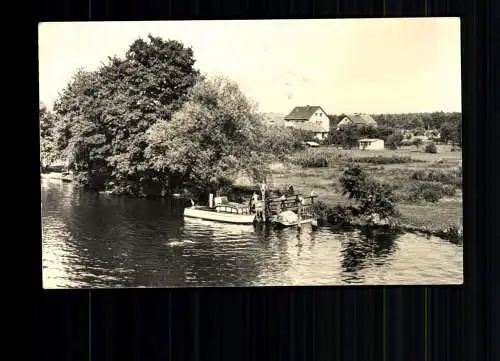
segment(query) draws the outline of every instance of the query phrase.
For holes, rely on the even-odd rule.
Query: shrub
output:
[[[353,215],[351,210],[347,207],[342,206],[338,205],[331,207],[321,201],[316,201],[314,204],[314,211],[317,217],[321,220],[332,224],[349,223],[351,220]]]
[[[411,157],[407,156],[397,156],[393,155],[392,157],[384,157],[379,155],[379,156],[366,157],[362,157],[352,158],[351,161],[354,162],[359,163],[382,164],[396,164],[416,162],[421,162],[418,160],[412,159]]]
[[[296,128],[288,128],[288,129],[291,133],[294,139],[300,143],[308,141],[319,141],[315,137],[313,132],[300,129]]]
[[[404,138],[402,133],[399,131],[393,131],[391,134],[387,135],[385,142],[385,146],[390,149],[394,150],[398,148],[402,143]]]
[[[437,153],[437,148],[435,144],[436,143],[430,142],[425,147],[424,151],[427,153]]]
[[[414,139],[412,143],[417,149],[418,151],[420,147],[423,143],[423,142],[421,138],[418,138]]]
[[[316,149],[307,149],[307,150],[299,152],[295,154],[289,158],[291,163],[300,166],[304,168],[315,168],[328,167],[328,165],[332,163],[332,160],[339,159],[343,156],[339,153],[334,153],[330,150]]]
[[[397,213],[395,208],[396,200],[392,187],[387,184],[379,182],[369,176],[358,166],[355,165],[348,168],[339,179],[344,194],[348,194],[350,199],[354,199],[358,204],[357,211],[362,215],[377,214],[382,218],[392,217]]]
[[[293,163],[300,166],[304,168],[313,168],[328,167],[328,159],[324,155],[310,152],[305,152],[293,157],[292,162]]]
[[[399,144],[398,143],[395,138],[395,136],[391,134],[391,135],[388,136],[385,142],[385,146],[390,149],[394,150],[397,149]]]
[[[269,154],[273,155],[278,159],[282,159],[285,155],[289,154],[293,151],[302,148],[301,139],[296,137],[294,133],[291,129],[279,126],[271,126],[266,129],[261,140],[263,149]]]
[[[452,185],[461,188],[462,186],[462,168],[460,167],[455,168],[457,169],[449,170],[435,169],[417,170],[411,174],[410,179],[419,181],[434,182],[438,182],[443,184]]]
[[[454,243],[459,243],[463,242],[463,227],[459,225],[451,225],[442,232],[441,232],[440,236]]]
[[[413,201],[420,200],[424,200],[430,202],[437,202],[445,196],[451,196],[455,195],[456,191],[455,187],[437,182],[423,181],[419,181],[411,184],[408,194],[408,199]]]
[[[295,194],[295,191],[293,185],[289,184],[284,184],[274,188],[272,191],[273,194],[279,197],[280,196],[284,195],[286,196]]]

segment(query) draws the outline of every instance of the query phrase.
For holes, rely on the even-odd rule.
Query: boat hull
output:
[[[255,220],[255,215],[251,214],[234,214],[194,208],[190,207],[184,209],[184,217],[200,219],[205,220],[225,223],[240,224],[253,224]]]
[[[295,212],[289,211],[283,211],[273,220],[277,227],[283,228],[297,226],[299,225],[311,223],[313,226],[317,226],[317,220],[313,217],[302,218],[299,223],[299,217]]]
[[[276,226],[280,228],[284,228],[296,226],[298,225],[298,222],[293,222],[279,221],[275,221]],[[301,220],[300,224],[312,224],[313,226],[317,226],[317,222],[315,219],[311,218],[312,219],[307,219]]]

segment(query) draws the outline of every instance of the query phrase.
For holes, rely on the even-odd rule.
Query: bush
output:
[[[433,169],[421,170],[417,170],[411,174],[410,179],[419,181],[434,182],[438,182],[443,184],[450,185],[461,188],[462,186],[462,167],[458,167],[452,170]]]
[[[425,147],[424,151],[427,153],[437,153],[437,148],[435,144],[436,143],[430,142]]]
[[[386,138],[385,145],[388,148],[392,150],[396,150],[397,149],[400,142],[398,142],[393,134],[391,134]]]
[[[272,194],[279,197],[283,195],[287,196],[294,195],[295,193],[295,191],[293,185],[289,184],[285,184],[276,187],[272,190]]]
[[[421,138],[418,138],[414,139],[412,143],[417,149],[418,150],[423,143],[423,142]]]
[[[422,181],[418,181],[411,184],[408,194],[408,199],[413,201],[420,200],[424,200],[430,202],[438,202],[442,198],[446,196],[454,196],[456,192],[455,187],[437,182]]]
[[[262,144],[264,151],[275,156],[276,158],[280,160],[286,155],[291,153],[292,151],[303,148],[300,137],[296,137],[294,131],[289,128],[278,126],[272,126],[267,128],[263,135]]]
[[[299,152],[295,154],[289,158],[291,163],[300,166],[304,168],[317,168],[326,167],[333,162],[333,160],[339,159],[343,156],[339,153],[334,153],[330,150],[316,149],[307,149],[307,150]]]
[[[339,179],[344,194],[348,194],[350,199],[354,199],[358,204],[357,211],[362,215],[378,214],[382,218],[388,218],[397,214],[396,207],[396,198],[392,187],[387,184],[379,182],[368,176],[359,166],[355,165],[348,168]]]
[[[351,210],[347,207],[342,206],[338,205],[331,207],[321,201],[316,201],[313,206],[315,214],[321,221],[326,222],[333,224],[349,223],[352,219],[353,214]]]
[[[362,157],[352,158],[351,161],[354,162],[359,163],[382,164],[398,164],[402,163],[421,162],[418,160],[412,159],[411,157],[407,156],[400,156],[384,157],[379,155],[379,156],[366,157]]]
[[[463,240],[463,227],[460,225],[453,224],[455,225],[451,225],[442,231],[440,232],[439,236],[450,241],[454,243],[460,244]]]
[[[328,167],[328,159],[323,155],[309,152],[305,152],[300,154],[301,155],[295,156],[291,162],[304,168],[313,168]]]

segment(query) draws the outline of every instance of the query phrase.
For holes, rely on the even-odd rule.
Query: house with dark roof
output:
[[[284,118],[285,126],[312,132],[318,140],[322,140],[326,138],[330,130],[330,121],[326,112],[319,106],[312,106],[308,105],[306,106],[297,106]]]
[[[358,127],[367,126],[377,127],[378,125],[376,121],[369,115],[368,114],[364,114],[354,113],[355,114],[350,114],[345,116],[337,125],[337,130],[341,128],[343,126],[352,124],[358,126]]]

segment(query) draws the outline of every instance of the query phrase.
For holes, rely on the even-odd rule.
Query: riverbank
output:
[[[43,280],[45,288],[131,287],[254,286],[369,284],[461,284],[463,280],[463,247],[435,237],[365,228],[361,230],[351,227],[321,227],[311,233],[309,225],[299,233],[296,229],[273,231],[267,228],[193,220],[183,221],[183,202],[168,199],[147,200],[129,197],[98,197],[90,192],[81,192],[71,186],[58,185],[56,181],[43,181],[41,192],[42,207],[41,211]]]
[[[461,153],[440,149],[440,153],[434,154],[410,151],[391,150],[379,151],[340,151],[333,148],[323,147],[318,149],[303,151],[290,155],[287,161],[271,164],[270,188],[276,190],[284,190],[293,185],[295,192],[307,195],[314,191],[322,203],[323,214],[338,214],[354,204],[340,191],[339,179],[348,165],[354,163],[359,164],[368,175],[376,180],[390,184],[397,198],[396,207],[398,215],[391,220],[391,225],[394,229],[431,235],[457,242],[461,242],[463,235],[462,208],[462,188],[461,169],[457,170],[461,163]],[[259,187],[251,186],[252,182],[248,180],[241,191],[231,186],[235,201],[249,197]],[[370,220],[340,215],[328,223],[334,224],[346,222],[358,227],[364,227]],[[301,162],[326,158],[326,162],[313,163],[313,166],[296,164]],[[42,174],[42,178],[62,179],[62,174],[58,173]],[[108,190],[100,193],[118,195],[125,193],[123,189],[116,188],[120,193]],[[196,198],[195,194],[186,191],[182,194],[188,198]],[[148,193],[148,197],[157,196],[167,196],[161,192],[157,194]],[[238,178],[236,183],[243,183]]]
[[[319,201],[317,205],[316,210],[323,224],[335,226],[351,226],[357,228],[388,228],[395,232],[407,232],[437,237],[448,240],[454,243],[462,243],[463,239],[463,228],[461,220],[454,223],[450,222],[447,217],[443,216],[441,218],[431,219],[433,212],[426,215],[421,208],[419,213],[413,213],[413,217],[408,217],[408,208],[402,211],[398,208],[399,215],[390,219],[380,220],[376,215],[360,216],[353,216],[348,205],[334,204]]]
[[[419,174],[431,170],[445,174],[453,174],[461,162],[461,152],[452,152],[442,148],[438,154],[432,154],[407,150],[361,151],[357,150],[347,151],[341,151],[330,148],[319,148],[296,154],[290,157],[288,162],[275,163],[271,165],[272,174],[271,179],[272,186],[279,188],[292,185],[297,192],[308,194],[313,190],[322,202],[327,212],[338,212],[340,208],[352,205],[350,200],[342,194],[338,184],[338,180],[347,164],[353,162],[361,165],[369,175],[392,186],[398,199],[396,206],[399,215],[393,219],[399,230],[436,236],[460,243],[463,237],[461,174],[458,181],[443,178],[442,182],[427,182],[415,178],[415,173]],[[437,198],[430,201],[413,197],[416,186],[429,183],[434,186],[453,188],[446,195],[440,194]],[[297,160],[308,159],[328,158],[326,164],[316,167],[299,166]],[[356,221],[356,227],[364,222]],[[460,184],[444,184],[452,182]]]

